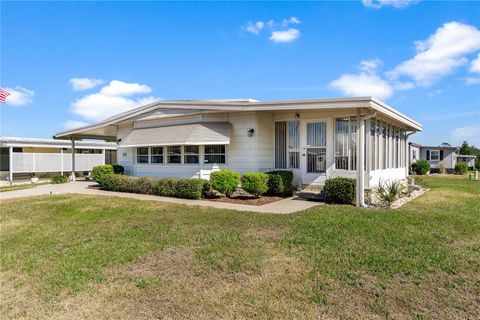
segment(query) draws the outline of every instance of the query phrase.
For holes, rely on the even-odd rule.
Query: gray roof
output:
[[[14,137],[6,137],[0,136],[0,146],[16,146],[20,147],[25,146],[25,147],[32,146],[30,147],[40,146],[68,148],[71,147],[71,140],[49,139],[34,138]],[[97,148],[116,149],[116,143],[111,142],[93,141],[75,141],[75,146],[79,148]]]

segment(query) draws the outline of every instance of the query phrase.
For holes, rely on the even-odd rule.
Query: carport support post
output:
[[[75,175],[75,140],[72,136],[71,140],[72,146],[72,167],[71,176],[71,180],[74,181],[76,180]]]
[[[10,184],[13,184],[13,148],[11,145],[9,148],[9,180]]]

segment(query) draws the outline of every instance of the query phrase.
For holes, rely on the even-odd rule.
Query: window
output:
[[[167,151],[167,159],[168,163],[179,164],[181,163],[181,146],[168,146]]]
[[[163,151],[163,147],[151,147],[151,151],[150,160],[151,163],[162,164],[163,164],[164,160]]]
[[[417,159],[416,152],[416,150],[412,150],[413,155],[412,153],[412,159],[415,160]]]
[[[347,118],[336,119],[335,128],[335,168],[345,170],[356,170],[356,138],[357,122],[356,117],[351,117]]]
[[[204,148],[204,162],[207,163],[226,163],[225,154],[225,145],[206,145]]]
[[[199,146],[184,146],[184,163],[193,164],[198,164],[199,162]]]
[[[299,168],[300,156],[300,144],[299,125],[299,121],[281,121],[275,123],[275,167],[280,169],[281,168],[295,168],[293,169]]]
[[[137,163],[148,163],[149,158],[148,154],[149,152],[149,148],[147,147],[140,147],[138,148],[137,149]]]
[[[440,159],[440,151],[438,150],[430,150],[430,160],[435,161],[439,161]]]

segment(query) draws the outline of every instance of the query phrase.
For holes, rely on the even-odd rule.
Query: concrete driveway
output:
[[[158,201],[197,206],[202,206],[242,211],[268,213],[287,214],[305,210],[322,204],[323,203],[308,201],[294,197],[271,203],[260,206],[227,203],[204,200],[199,200],[183,199],[150,195],[128,193],[114,192],[95,189],[89,187],[97,185],[95,182],[83,181],[79,181],[62,184],[55,184],[44,185],[32,188],[4,192],[0,193],[0,202],[12,199],[36,196],[46,196],[64,194],[80,194],[97,195],[119,197],[136,199],[141,200]]]

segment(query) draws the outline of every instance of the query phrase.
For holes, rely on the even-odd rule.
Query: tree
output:
[[[451,145],[451,144],[447,142],[443,142],[440,146],[446,146],[450,147]]]
[[[464,141],[461,146],[459,152],[459,154],[464,155],[472,155],[473,153],[473,148],[470,146],[469,145],[467,141]]]

